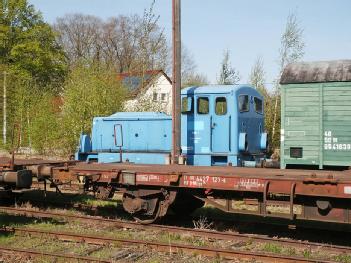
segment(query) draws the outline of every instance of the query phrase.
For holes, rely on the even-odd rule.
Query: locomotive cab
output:
[[[266,135],[264,131],[263,97],[252,87],[245,85],[228,85],[226,86],[216,86],[194,87],[187,88],[182,90],[182,107],[181,111],[182,143],[182,154],[186,156],[188,164],[201,166],[202,165],[210,166],[221,165],[243,166],[243,161],[254,161],[263,156],[266,146]]]

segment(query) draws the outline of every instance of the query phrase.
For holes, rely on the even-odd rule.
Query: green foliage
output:
[[[351,255],[349,254],[347,254],[343,253],[345,254],[340,254],[334,257],[334,259],[336,262],[349,263],[351,262]]]
[[[18,78],[11,76],[8,81],[9,83],[8,92],[11,96],[8,101],[9,105],[8,109],[9,115],[8,134],[11,134],[15,123],[20,126],[15,131],[15,144],[17,147],[17,139],[19,134],[19,147],[32,149],[39,154],[66,156],[74,152],[80,133],[83,132],[89,133],[91,129],[92,120],[94,116],[108,115],[121,110],[125,95],[125,91],[116,78],[114,73],[98,67],[92,66],[88,67],[81,64],[71,71],[64,86],[62,95],[57,95],[50,87],[46,89],[39,85],[29,77],[22,76]],[[9,137],[7,148],[9,149],[13,140]]]
[[[61,135],[61,129],[59,111],[57,101],[60,101],[60,97],[55,96],[52,92],[48,91],[44,93],[37,92],[35,104],[30,107],[30,120],[28,131],[31,140],[30,144],[38,153],[47,155],[51,155],[55,154],[60,155],[61,153],[60,149]]]
[[[12,73],[20,78],[31,78],[43,87],[50,86],[59,86],[63,79],[67,68],[63,51],[56,41],[55,36],[50,26],[44,22],[40,13],[35,10],[33,6],[28,4],[27,0],[0,0],[0,64],[7,65]]]
[[[36,85],[31,79],[19,78],[9,76],[9,82],[8,91],[11,95],[8,101],[9,105],[8,110],[8,117],[9,121],[8,126],[8,134],[13,134],[14,125],[17,124],[17,127],[14,132],[14,140],[8,136],[7,149],[11,148],[12,142],[13,140],[16,147],[33,147],[38,153],[45,154],[52,154],[58,145],[60,138],[58,122],[58,110],[54,103],[57,97],[51,90],[43,91],[42,87]],[[16,141],[18,137],[20,141]]]
[[[121,110],[126,93],[124,89],[117,79],[114,73],[96,66],[87,66],[81,63],[72,69],[64,87],[63,100],[64,100],[63,113],[63,127],[60,128],[64,131],[62,136],[64,148],[72,152],[76,147],[79,136],[81,132],[90,133],[92,121],[93,117],[108,115]]]
[[[266,243],[266,245],[265,243],[262,249],[267,252],[279,254],[281,254],[283,250],[283,248],[279,245],[274,244],[270,243]]]
[[[280,148],[280,129],[281,117],[280,104],[281,100],[279,94],[272,94],[272,95],[267,93],[266,96],[263,92],[263,94],[265,98],[265,126],[268,133],[268,139],[270,147],[270,149],[272,152],[277,149],[278,151]],[[275,124],[276,130],[274,135],[274,137],[272,133],[274,122],[274,115],[275,117]],[[275,113],[275,106],[277,104],[277,110]]]
[[[14,124],[18,124],[19,128],[15,131],[17,139],[17,133],[19,133],[19,147],[32,146],[37,147],[40,152],[45,151],[48,147],[52,149],[53,141],[49,142],[51,128],[55,131],[54,115],[51,109],[51,99],[59,93],[67,71],[66,59],[63,50],[56,42],[56,37],[49,25],[43,21],[41,14],[26,0],[0,0],[0,67],[1,73],[6,72],[7,78],[6,86],[7,94],[7,144],[4,148],[10,148],[12,143],[11,136],[13,130]],[[2,109],[0,113],[2,119],[4,114]],[[1,78],[1,88],[3,85],[3,78]],[[3,87],[0,93],[3,96]],[[1,122],[1,130],[3,127],[3,122]],[[41,134],[42,139],[38,138]]]

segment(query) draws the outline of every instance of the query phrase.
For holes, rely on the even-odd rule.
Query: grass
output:
[[[266,252],[278,254],[282,254],[283,249],[282,246],[275,244],[269,243],[267,243],[263,245],[262,250]]]
[[[336,256],[335,255],[334,259],[336,262],[347,263],[351,263],[351,255],[349,254],[340,254]]]
[[[303,255],[303,257],[308,259],[312,257],[312,251],[309,249],[304,249],[302,253]]]

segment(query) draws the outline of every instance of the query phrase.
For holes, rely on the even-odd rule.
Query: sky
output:
[[[304,61],[311,61],[341,59],[351,59],[351,0],[345,0],[217,0],[182,0],[182,41],[192,56],[197,66],[197,71],[205,75],[211,83],[215,83],[218,78],[224,50],[229,49],[231,56],[231,63],[240,73],[242,83],[246,83],[252,67],[257,57],[261,56],[264,61],[267,83],[271,83],[276,79],[279,68],[277,63],[279,55],[280,39],[285,27],[287,17],[292,11],[296,13],[301,26],[304,30],[305,52]],[[42,12],[45,20],[50,23],[54,23],[55,19],[69,13],[80,13],[98,16],[103,19],[120,15],[138,14],[142,15],[145,8],[149,8],[152,0],[61,0],[57,1],[39,0],[29,0],[29,2]],[[155,7],[155,13],[160,16],[159,23],[165,30],[167,37],[171,42],[171,0],[156,0]]]

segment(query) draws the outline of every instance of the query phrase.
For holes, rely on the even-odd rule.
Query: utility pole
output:
[[[3,145],[6,146],[7,138],[6,134],[7,132],[7,88],[6,84],[7,85],[6,81],[7,73],[5,70],[3,73]]]
[[[181,129],[180,110],[181,104],[180,100],[181,80],[181,0],[172,0],[172,21],[173,59],[173,70],[172,93],[172,164],[178,164],[179,162],[181,137]]]

